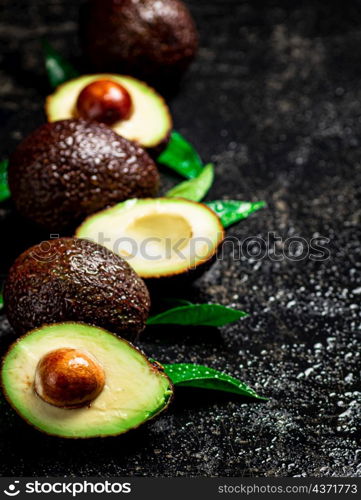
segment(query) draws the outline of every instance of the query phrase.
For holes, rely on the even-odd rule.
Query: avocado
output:
[[[37,429],[51,435],[67,438],[84,438],[103,437],[125,433],[154,417],[167,407],[171,399],[173,391],[172,384],[159,365],[148,360],[143,353],[126,341],[100,328],[79,323],[60,323],[35,329],[21,338],[11,346],[3,361],[1,376],[3,390],[8,401],[21,417]]]
[[[82,76],[71,80],[59,86],[52,95],[48,96],[45,106],[48,122],[79,117],[79,107],[81,113],[81,96],[92,87],[93,91],[91,96],[94,103],[107,101],[108,113],[109,113],[109,98],[120,93],[114,86],[110,97],[105,84],[111,83],[123,89],[123,94],[128,94],[130,102],[125,105],[126,112],[116,113],[119,108],[113,100],[113,105],[110,110],[113,110],[113,116],[108,124],[119,135],[138,144],[146,149],[159,151],[167,144],[172,126],[172,119],[169,109],[164,100],[156,91],[145,83],[132,77],[113,74],[98,74]]]
[[[195,270],[209,262],[217,254],[217,250],[224,238],[224,229],[217,215],[205,205],[184,199],[178,198],[156,198],[154,199],[136,199],[126,201],[106,210],[100,212],[86,219],[76,232],[76,237],[89,239],[100,242],[113,251],[126,259],[136,272],[142,277],[148,279],[161,278],[185,274]]]
[[[91,0],[86,3],[81,12],[80,21],[80,29],[81,41],[85,55],[96,71],[111,71],[134,75],[151,81],[164,83],[178,79],[187,68],[195,56],[198,46],[198,36],[195,24],[188,9],[181,0],[124,0],[120,2],[116,0]]]
[[[90,241],[73,238],[60,238],[43,242],[30,248],[18,257],[10,269],[5,283],[3,295],[5,311],[11,325],[17,334],[23,334],[44,324],[50,324],[65,321],[80,321],[100,326],[128,338],[136,335],[143,330],[150,308],[150,300],[148,291],[144,283],[127,262],[104,247]]]
[[[10,158],[9,169],[9,184],[13,200],[20,214],[56,233],[70,226],[74,226],[90,214],[128,198],[152,196],[156,194],[159,183],[159,174],[155,163],[141,147],[121,137],[104,124],[80,119],[69,119],[43,125],[22,141]]]

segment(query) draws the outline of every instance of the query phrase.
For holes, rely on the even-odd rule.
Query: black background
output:
[[[229,234],[244,240],[251,235],[266,238],[269,231],[284,238],[300,236],[308,240],[319,235],[329,238],[330,259],[319,263],[306,256],[302,261],[245,258],[236,262],[229,253],[186,293],[193,300],[216,302],[248,310],[252,317],[222,329],[154,329],[146,331],[139,345],[150,355],[164,362],[200,362],[239,376],[271,400],[265,404],[205,391],[178,389],[174,406],[164,415],[139,430],[118,438],[74,442],[47,437],[29,428],[0,399],[0,468],[3,475],[74,475],[231,476],[356,475],[361,457],[361,446],[356,437],[360,422],[359,336],[361,327],[360,307],[361,287],[360,206],[361,186],[360,141],[361,120],[361,2],[196,0],[188,2],[202,34],[199,57],[170,101],[176,128],[194,143],[206,161],[215,161],[217,177],[208,199],[230,198],[267,201],[269,207],[230,229]],[[44,121],[43,98],[50,92],[44,72],[39,40],[44,35],[79,68],[83,66],[77,43],[77,0],[23,1],[1,0],[0,34],[1,60],[0,87],[1,157],[6,157],[22,137]],[[47,237],[16,216],[9,202],[0,206],[1,242],[1,271],[3,275],[18,253],[34,242]],[[2,352],[13,337],[5,317],[0,318]],[[179,179],[163,176],[164,188]]]

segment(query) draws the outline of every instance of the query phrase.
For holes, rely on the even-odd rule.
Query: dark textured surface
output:
[[[360,155],[361,77],[359,47],[361,40],[361,2],[328,2],[311,0],[300,3],[284,1],[192,0],[189,4],[201,30],[201,51],[171,103],[176,128],[194,142],[206,160],[215,160],[217,179],[208,199],[226,196],[241,199],[265,199],[269,207],[229,230],[229,234],[244,240],[249,236],[267,237],[268,231],[284,238],[299,235],[308,241],[319,234],[329,238],[330,259],[323,262],[306,258],[297,262],[287,259],[275,260],[272,254],[259,261],[247,255],[235,262],[229,252],[187,293],[191,298],[217,302],[249,310],[251,317],[221,330],[154,328],[145,333],[140,344],[148,354],[164,362],[189,361],[205,363],[239,376],[271,400],[267,404],[253,403],[225,395],[179,389],[170,411],[142,429],[121,438],[96,442],[72,443],[46,438],[28,428],[1,402],[0,439],[2,474],[167,475],[242,475],[283,476],[287,475],[350,476],[360,474],[361,445],[358,440],[361,400],[359,370],[361,267],[360,227],[361,169]],[[24,134],[42,121],[42,100],[48,89],[40,61],[39,37],[46,33],[60,51],[76,60],[77,1],[31,2],[2,0],[0,35],[2,51],[1,96],[2,154],[6,156]],[[1,208],[3,242],[1,264],[3,273],[20,250],[41,237],[14,216],[9,204]],[[11,338],[5,318],[2,322],[3,346]],[[277,242],[278,254],[285,245]]]
[[[73,238],[60,238],[43,242],[31,248],[19,256],[9,271],[4,288],[4,301],[7,318],[17,334],[23,334],[42,325],[67,321],[79,321],[103,327],[126,337],[130,335],[134,336],[143,330],[149,313],[150,303],[149,293],[144,283],[125,261],[105,248],[91,241]]]
[[[108,127],[101,124],[81,119],[71,119],[45,124],[25,138],[10,157],[9,174],[9,186],[18,212],[55,233],[64,228],[73,227],[87,216],[117,202],[131,198],[152,196],[156,194],[159,186],[159,176],[156,166],[147,153],[142,148],[118,135]]]

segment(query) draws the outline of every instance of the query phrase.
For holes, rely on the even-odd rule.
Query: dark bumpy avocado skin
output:
[[[105,125],[80,119],[70,119],[46,124],[37,129],[20,144],[10,159],[9,172],[9,183],[13,199],[19,212],[35,222],[56,232],[75,224],[90,214],[128,198],[154,196],[159,187],[159,174],[155,163],[142,148],[118,135]]]
[[[90,241],[76,238],[61,238],[44,242],[29,249],[19,256],[10,270],[4,288],[4,304],[8,319],[17,334],[23,334],[42,325],[70,321],[80,321],[107,329],[119,334],[125,338],[133,337],[143,330],[150,308],[150,300],[148,291],[143,281],[124,260],[104,247]]]
[[[197,50],[198,42],[197,31],[193,20],[186,6],[179,0],[112,0],[89,0],[82,10],[80,30],[83,48],[88,58],[97,71],[110,71],[128,73],[154,81],[178,78],[188,66],[193,59]]]

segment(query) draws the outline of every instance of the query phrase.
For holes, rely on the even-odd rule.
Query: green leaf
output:
[[[207,164],[204,168],[198,177],[181,183],[177,185],[165,194],[168,197],[176,197],[185,198],[194,201],[201,201],[207,193],[211,186],[213,182],[214,178],[214,168],[213,164]]]
[[[46,68],[50,84],[54,88],[67,81],[80,75],[79,74],[72,65],[65,60],[45,39],[42,43]]]
[[[3,295],[4,294],[0,293],[0,311],[2,310],[4,306]]]
[[[189,179],[197,177],[203,169],[203,164],[197,152],[189,142],[185,140],[183,136],[174,130],[171,134],[169,142],[166,149],[161,153],[157,160],[160,163],[172,169],[181,175]]]
[[[164,370],[175,386],[191,387],[228,392],[263,400],[267,400],[268,399],[260,396],[245,383],[231,376],[217,370],[202,365],[181,363],[179,364],[167,364],[163,365]]]
[[[239,320],[241,318],[249,315],[243,311],[242,311],[216,304],[194,304],[190,305],[186,305],[173,308],[149,318],[147,322],[148,325],[170,324],[200,326],[210,326],[219,327]]]
[[[4,160],[0,162],[0,202],[4,201],[10,198],[11,194],[9,189],[8,180],[8,164],[9,164],[8,160]]]
[[[226,228],[239,221],[246,218],[254,212],[266,206],[265,201],[253,202],[233,200],[218,200],[216,201],[206,202],[206,205],[212,209],[219,217],[224,227]]]

